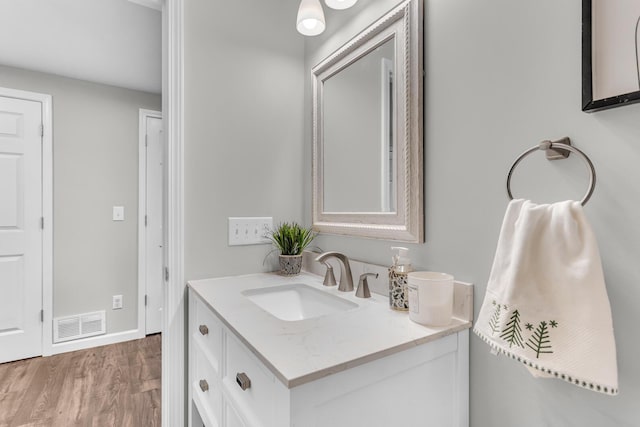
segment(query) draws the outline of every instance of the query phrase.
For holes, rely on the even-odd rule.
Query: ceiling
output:
[[[0,64],[154,93],[161,93],[161,12],[152,6],[157,0],[0,0]]]

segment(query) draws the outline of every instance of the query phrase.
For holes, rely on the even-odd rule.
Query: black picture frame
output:
[[[640,91],[631,92],[597,100],[593,100],[593,87],[592,36],[592,13],[593,9],[592,4],[593,0],[583,0],[582,3],[582,111],[587,112],[593,112],[636,103],[640,102]]]

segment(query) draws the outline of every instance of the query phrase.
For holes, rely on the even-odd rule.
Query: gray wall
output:
[[[253,0],[191,0],[185,3],[185,141],[185,278],[190,279],[273,270],[270,260],[263,266],[263,260],[272,248],[268,245],[228,247],[227,242],[227,218],[231,216],[273,216],[275,223],[282,221],[301,221],[304,195],[302,177],[308,174],[309,163],[304,156],[303,139],[304,39],[295,31],[296,0],[257,1]]]
[[[640,186],[640,127],[640,104],[588,115],[581,112],[581,2],[545,0],[533,2],[459,0],[426,0],[425,63],[425,169],[426,244],[410,245],[416,267],[451,272],[459,279],[476,283],[476,311],[480,306],[507,200],[503,183],[510,164],[520,152],[543,139],[568,135],[592,157],[599,174],[598,188],[585,210],[599,239],[616,329],[621,395],[610,398],[554,380],[535,380],[514,361],[490,355],[487,346],[475,337],[471,338],[471,418],[473,427],[550,426],[633,426],[640,417],[640,369],[635,361],[640,350],[634,327],[640,316],[634,302],[640,300],[640,269],[636,260],[640,249]],[[336,12],[326,9],[328,34],[306,41],[306,70],[301,66],[302,41],[293,28],[298,1],[218,1],[193,0],[185,3],[185,78],[186,86],[185,167],[186,275],[187,279],[260,271],[268,247],[227,247],[226,217],[238,215],[273,215],[275,219],[311,219],[310,84],[308,69],[396,3],[392,0],[361,1],[350,11]],[[586,187],[586,173],[576,158],[550,164],[538,157],[523,164],[513,182],[516,194],[542,202],[581,197]],[[343,251],[354,258],[388,265],[391,242],[322,235],[317,242],[323,248]]]
[[[138,108],[161,110],[161,99],[159,95],[124,89],[14,68],[0,66],[0,86],[52,95],[53,102],[54,222],[54,317],[106,309],[108,334],[137,328],[137,255],[138,151]],[[112,209],[114,205],[125,206],[125,222],[112,222]],[[124,309],[111,311],[112,295],[124,295]]]
[[[458,279],[476,283],[476,315],[482,301],[500,227],[508,200],[504,188],[507,171],[518,153],[544,139],[570,136],[575,144],[590,155],[598,172],[598,186],[586,210],[599,242],[612,308],[617,344],[621,395],[610,397],[586,391],[557,380],[537,380],[510,358],[491,356],[486,345],[474,335],[471,339],[471,423],[473,427],[552,426],[598,427],[609,426],[637,426],[640,419],[640,368],[637,362],[640,345],[635,327],[640,319],[637,303],[640,299],[640,220],[640,104],[592,114],[581,113],[581,1],[529,1],[425,0],[425,192],[426,244],[410,246],[414,263],[418,268],[452,272]],[[538,155],[519,166],[512,185],[516,195],[543,202],[582,197],[587,187],[587,172],[577,158],[551,164]],[[307,70],[397,2],[393,0],[371,0],[339,14],[327,10],[328,33],[306,42]],[[390,242],[321,235],[316,244],[326,249],[343,251],[353,258],[384,264],[390,263]],[[305,219],[310,222],[310,173],[305,174]],[[309,119],[306,123],[306,166],[311,160]],[[308,90],[305,118],[310,117],[310,94]]]

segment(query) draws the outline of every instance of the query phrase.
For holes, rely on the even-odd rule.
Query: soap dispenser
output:
[[[412,271],[411,262],[409,256],[409,249],[404,247],[391,247],[392,251],[397,251],[397,254],[392,257],[393,264],[389,269],[389,300],[390,308],[400,311],[408,311],[409,306],[408,301],[408,273]]]

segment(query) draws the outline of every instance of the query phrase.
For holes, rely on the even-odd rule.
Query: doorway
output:
[[[51,297],[51,182],[50,175],[52,163],[51,148],[50,117],[51,97],[43,94],[0,88],[0,281],[3,289],[0,301],[0,363],[30,357],[43,355],[43,326],[46,303]]]
[[[164,148],[162,130],[162,116],[161,112],[140,109],[139,176],[139,293],[140,297],[139,314],[139,325],[145,324],[145,335],[161,332],[162,326],[164,267],[164,218],[163,214],[164,200]]]

